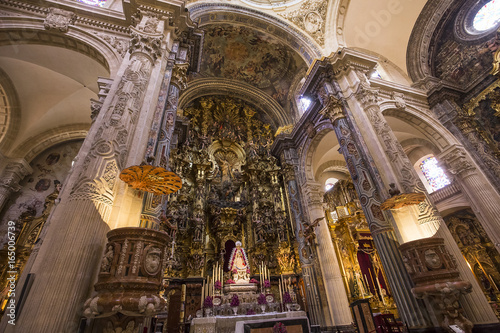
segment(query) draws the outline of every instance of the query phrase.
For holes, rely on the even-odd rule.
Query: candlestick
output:
[[[370,290],[370,286],[367,279],[366,274],[364,274],[365,281],[367,286],[368,291],[371,292]]]

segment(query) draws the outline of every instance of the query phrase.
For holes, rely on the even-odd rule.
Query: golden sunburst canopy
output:
[[[425,200],[425,195],[422,193],[405,193],[403,194],[397,195],[387,200],[381,205],[381,209],[384,210],[398,209],[406,206],[413,205],[417,205]]]
[[[176,192],[182,188],[182,179],[174,173],[166,170],[166,169],[149,165],[143,165],[139,166],[132,166],[125,169],[120,173],[120,179],[135,189],[152,193],[159,195],[164,195]]]

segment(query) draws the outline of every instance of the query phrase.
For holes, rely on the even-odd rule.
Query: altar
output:
[[[272,327],[279,322],[283,323],[287,328],[288,333],[310,333],[309,324],[305,311],[291,311],[289,312],[276,312],[253,315],[221,316],[196,318],[192,319],[191,324],[190,333],[272,333]]]

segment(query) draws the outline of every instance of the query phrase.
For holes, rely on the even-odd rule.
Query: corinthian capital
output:
[[[183,63],[181,64],[177,64],[173,67],[171,80],[172,84],[176,85],[181,91],[187,87],[187,72],[189,65],[188,63]]]
[[[445,150],[439,157],[447,166],[450,173],[457,175],[461,177],[464,177],[474,172],[475,168],[472,162],[468,159],[467,154],[464,148],[460,146],[455,145]]]
[[[19,182],[26,176],[32,173],[32,169],[26,161],[22,160],[14,161],[8,163],[1,176],[0,177],[0,186],[10,190],[10,191],[17,192],[21,188]]]
[[[379,98],[378,95],[379,94],[378,89],[372,88],[368,85],[363,84],[363,82],[361,82],[358,87],[358,89],[356,93],[355,94],[357,99],[362,105],[365,108],[378,105]]]
[[[136,27],[130,27],[131,31],[131,38],[129,50],[132,56],[135,53],[142,53],[148,56],[153,62],[162,56],[163,51],[162,46],[162,42],[164,38],[163,32],[165,24],[166,17],[159,17],[158,15],[151,13],[144,13],[140,22]]]
[[[338,99],[332,95],[329,95],[326,99],[325,104],[324,102],[324,107],[320,112],[322,115],[330,119],[330,121],[331,121],[333,125],[338,119],[345,118],[345,116],[342,101]]]

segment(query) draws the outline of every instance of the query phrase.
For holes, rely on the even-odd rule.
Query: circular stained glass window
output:
[[[490,29],[496,26],[500,21],[500,0],[492,0],[487,3],[482,7],[477,12],[473,19],[473,26],[475,30],[480,31],[485,31]]]

